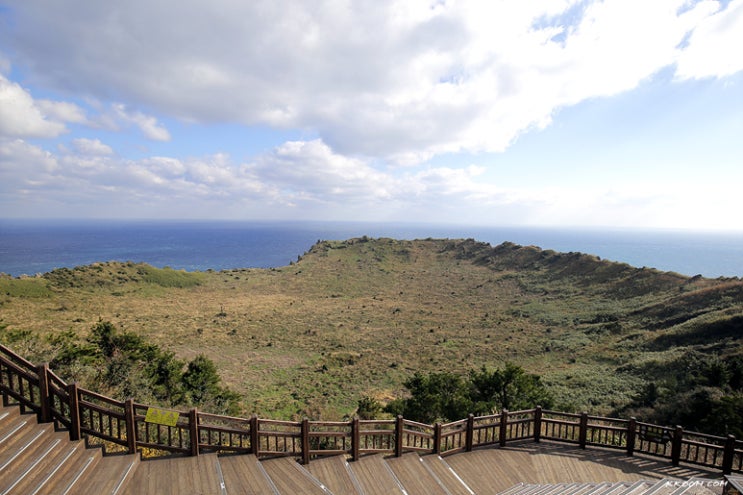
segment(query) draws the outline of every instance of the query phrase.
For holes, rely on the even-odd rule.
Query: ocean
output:
[[[69,268],[101,261],[124,261],[145,262],[154,266],[197,271],[239,268],[265,268],[285,266],[307,251],[317,240],[340,240],[362,236],[404,239],[442,238],[470,238],[496,245],[506,241],[564,252],[579,252],[596,255],[604,259],[691,276],[699,274],[710,278],[743,276],[743,233],[716,233],[661,231],[496,227],[386,223],[181,221],[82,221],[0,220],[0,272],[16,276],[44,273],[63,266]]]

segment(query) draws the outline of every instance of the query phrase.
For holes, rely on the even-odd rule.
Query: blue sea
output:
[[[43,273],[62,267],[74,267],[100,261],[124,261],[145,262],[157,267],[167,266],[190,271],[217,270],[236,268],[264,268],[285,266],[307,251],[317,240],[339,240],[363,236],[403,239],[441,238],[470,238],[496,245],[506,241],[564,252],[583,252],[638,267],[647,267],[691,276],[698,274],[711,278],[743,276],[743,233],[700,233],[688,232],[495,227],[385,223],[277,222],[181,221],[78,221],[0,220],[0,271],[15,276]]]

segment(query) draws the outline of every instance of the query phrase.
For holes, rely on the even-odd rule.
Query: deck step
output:
[[[207,454],[194,457],[171,457],[164,459],[143,460],[139,465],[131,481],[122,493],[134,495],[145,493],[170,494],[209,494],[220,495],[224,493],[224,486],[221,474],[221,468],[216,454]]]
[[[453,495],[475,495],[475,493],[464,481],[450,465],[440,456],[435,454],[421,456],[421,458],[428,468],[435,473],[438,478],[446,487],[447,491]]]
[[[72,493],[79,493],[79,487],[85,487],[85,492],[90,493],[114,495],[120,495],[126,492],[127,487],[131,484],[134,475],[138,469],[140,458],[139,454],[120,454],[118,455],[109,455],[102,457],[93,470],[89,470],[74,484]],[[138,493],[158,493],[156,492],[143,492]]]
[[[630,485],[625,489],[617,494],[619,495],[643,495],[651,488],[655,485],[655,481],[643,480],[628,484]]]
[[[334,494],[352,494],[363,495],[361,488],[351,469],[348,460],[343,456],[330,456],[325,458],[313,460],[306,468]]]
[[[38,425],[34,416],[28,415],[23,415],[15,418],[6,424],[0,433],[0,474],[9,467],[9,463],[15,458],[34,446],[53,430],[53,426],[49,424],[45,425]]]
[[[206,454],[194,457],[172,457],[163,459],[143,460],[139,465],[131,482],[123,493],[133,495],[148,493],[165,494],[189,494],[220,495],[226,493],[220,462],[216,454]]]
[[[288,457],[269,459],[261,462],[264,469],[281,495],[303,494],[314,495],[327,495],[331,493],[329,489],[312,475],[309,471],[299,464],[295,459]]]
[[[62,439],[49,434],[43,430],[39,430],[35,437],[16,451],[0,468],[0,494],[18,493],[16,489],[27,482],[28,478],[34,476],[37,470],[46,464],[58,454],[66,445]]]
[[[19,408],[15,406],[3,406],[0,402],[0,431],[2,431],[3,425],[5,422],[10,420],[15,417],[19,416]]]
[[[253,455],[229,455],[219,457],[220,464],[227,491],[230,495],[280,495],[277,489],[269,477],[260,461]]]
[[[61,466],[57,472],[51,473],[52,477],[47,481],[42,482],[36,489],[35,495],[63,495],[79,493],[86,493],[87,489],[84,485],[82,481],[88,477],[96,468],[102,457],[102,453],[101,449],[86,449],[83,441],[78,441],[76,447],[76,451],[70,459]]]
[[[625,491],[631,486],[632,482],[620,482],[616,483],[613,483],[604,490],[596,495],[619,495]]]
[[[363,456],[358,460],[349,464],[353,473],[365,495],[380,495],[403,494],[405,493],[399,481],[390,468],[381,454],[375,454],[371,455]]]
[[[682,482],[673,495],[721,495],[723,492],[723,483],[721,479],[708,479],[693,477],[688,480],[684,483]]]
[[[428,468],[419,455],[415,453],[408,453],[398,457],[385,459],[388,465],[405,490],[408,495],[450,495],[444,484],[436,475],[432,470]]]
[[[0,439],[2,447],[0,451],[0,487],[8,487],[10,477],[14,479],[18,476],[18,471],[28,467],[34,460],[39,450],[48,448],[51,441],[58,445],[62,441],[58,438],[54,438],[52,425],[37,425],[34,419],[24,417],[18,424],[14,425],[10,433],[3,435]]]
[[[29,453],[29,457],[23,466],[19,465],[14,468],[17,475],[11,488],[6,486],[0,493],[19,494],[31,494],[39,492],[46,484],[56,484],[58,474],[76,460],[85,447],[82,442],[70,443],[65,432],[56,432],[47,439],[43,446],[33,453]]]

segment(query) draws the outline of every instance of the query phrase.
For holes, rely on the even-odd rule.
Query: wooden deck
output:
[[[722,479],[719,472],[688,466],[673,467],[670,463],[636,455],[628,458],[623,452],[594,448],[584,450],[576,447],[546,442],[537,443],[526,442],[502,448],[483,449],[446,457],[445,460],[475,493],[499,493],[519,483],[546,484],[580,482],[609,482],[672,479],[684,480],[692,478]]]
[[[410,495],[418,494],[425,495],[448,495],[448,491],[442,480],[431,470],[427,466],[419,455],[415,453],[409,453],[397,458],[391,458],[387,460],[387,463],[405,490]]]
[[[333,494],[364,494],[347,460],[344,456],[332,456],[312,461],[307,467],[308,471],[316,478],[324,484]]]
[[[0,494],[87,493],[106,493],[114,495],[139,494],[291,495],[298,494],[321,495],[386,495],[394,493],[412,495],[600,495],[712,495],[721,493],[722,485],[700,486],[697,492],[667,480],[687,481],[691,479],[722,480],[719,471],[684,465],[675,468],[668,460],[659,460],[639,455],[628,457],[624,452],[597,448],[581,449],[577,446],[546,442],[515,443],[503,448],[484,448],[443,457],[410,453],[397,457],[371,454],[351,463],[343,456],[314,459],[306,467],[289,457],[259,460],[251,454],[218,456],[214,454],[183,456],[141,461],[138,454],[101,456],[101,448],[85,448],[84,442],[70,442],[65,431],[55,431],[51,423],[38,424],[35,415],[19,414],[18,407],[0,407]]]

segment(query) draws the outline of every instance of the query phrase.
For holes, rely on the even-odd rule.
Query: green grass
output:
[[[52,294],[47,280],[42,278],[0,278],[0,295],[22,298],[39,298],[50,297]]]
[[[173,288],[182,288],[193,287],[201,284],[205,276],[201,273],[192,273],[180,270],[174,270],[168,267],[160,269],[147,265],[140,265],[137,272],[142,275],[142,281],[154,284],[164,287]]]

